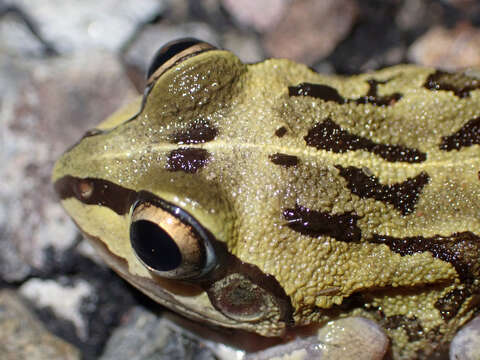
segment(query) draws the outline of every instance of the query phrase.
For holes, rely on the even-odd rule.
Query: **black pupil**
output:
[[[158,50],[153,59],[149,67],[147,74],[147,79],[163,64],[171,58],[182,51],[188,48],[201,42],[199,40],[191,38],[182,39],[170,42]]]
[[[130,227],[130,237],[132,245],[137,255],[146,265],[158,271],[168,271],[173,270],[180,266],[182,258],[181,252],[173,239],[160,227],[155,223],[145,220],[140,220],[132,223]]]

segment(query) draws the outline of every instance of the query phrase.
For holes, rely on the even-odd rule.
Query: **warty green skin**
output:
[[[275,59],[247,66],[231,53],[214,49],[186,59],[166,71],[155,82],[140,113],[128,121],[138,110],[139,101],[115,114],[97,127],[99,133],[83,138],[57,161],[52,175],[58,190],[61,179],[72,188],[68,197],[61,191],[62,205],[114,270],[153,299],[191,318],[211,324],[251,331],[266,336],[280,336],[289,328],[357,314],[380,322],[390,337],[395,359],[423,358],[444,349],[458,329],[477,312],[480,244],[480,156],[479,135],[466,127],[474,141],[457,149],[441,149],[442,139],[456,134],[480,115],[480,91],[474,88],[461,95],[450,89],[430,89],[425,85],[436,70],[404,65],[353,77],[323,76],[291,61]],[[134,202],[143,192],[185,210],[210,233],[223,260],[207,279],[173,280],[155,276],[139,261],[131,247],[129,231]],[[130,208],[118,214],[102,201],[91,204],[78,192],[82,179],[95,188],[99,180],[114,184],[131,195]],[[237,281],[262,297],[262,307],[234,313],[214,302]],[[322,84],[336,90],[339,97],[291,95],[292,89],[303,83]],[[426,159],[388,158],[389,150],[382,150],[382,144],[417,150]],[[322,133],[329,137],[347,133],[356,139],[344,140],[337,150],[320,140]],[[457,88],[475,80],[475,71],[454,83]],[[377,182],[368,189],[361,175]],[[400,94],[385,104],[374,100]],[[327,135],[329,120],[339,127]],[[341,169],[355,170],[352,181]],[[405,185],[414,178],[424,179],[409,187]],[[175,158],[174,154],[186,154],[193,159]],[[376,84],[376,94],[372,93],[372,79]],[[191,135],[201,128],[203,135]]]

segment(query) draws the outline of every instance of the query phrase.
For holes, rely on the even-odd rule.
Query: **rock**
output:
[[[480,28],[474,27],[468,23],[461,23],[452,29],[439,26],[432,28],[425,34],[414,42],[409,49],[408,53],[408,57],[410,61],[424,65],[449,70],[454,70],[469,67],[480,66]]]
[[[70,321],[74,324],[78,338],[85,339],[87,334],[87,328],[81,313],[80,312],[82,303],[87,297],[92,296],[92,287],[85,281],[77,281],[73,284],[68,286],[64,286],[53,280],[43,280],[34,278],[27,281],[19,288],[19,292],[33,303],[39,308],[46,307],[50,307],[56,316]]]
[[[39,271],[46,271],[49,265],[46,261],[46,251],[50,249],[56,256],[73,245],[77,236],[77,230],[59,204],[50,181],[52,166],[57,157],[79,138],[89,128],[94,126],[122,104],[136,96],[136,92],[125,74],[122,66],[115,57],[104,52],[91,51],[73,58],[23,59],[12,60],[9,56],[0,59],[0,86],[3,90],[1,111],[3,137],[2,150],[3,161],[0,166],[3,185],[0,189],[0,248],[11,250],[4,253],[0,251],[0,277],[7,281],[19,281],[29,273],[28,265]],[[15,267],[23,269],[13,276],[9,271]],[[19,254],[11,257],[6,254],[15,253]]]
[[[227,33],[223,37],[223,48],[230,50],[236,54],[244,63],[253,63],[258,62],[264,59],[263,50],[260,45],[258,41],[255,37],[243,35],[237,32],[232,31]]]
[[[288,7],[290,0],[266,0],[262,1],[254,0],[244,0],[240,1],[236,0],[222,0],[223,7],[241,24],[246,27],[250,26],[260,33],[264,32],[270,29],[281,20]]]
[[[58,338],[50,334],[23,303],[20,298],[10,291],[4,290],[0,292],[0,334],[0,351],[2,360],[28,360],[32,359],[39,360],[73,360],[80,359],[79,352],[69,344]]]
[[[185,359],[194,360],[211,360],[215,359],[212,353],[192,338],[174,330],[165,319],[157,317],[156,315],[139,307],[135,307],[130,314],[126,322],[114,332],[107,344],[104,352],[99,360],[145,360],[149,359],[168,360],[181,360]]]
[[[277,26],[264,35],[264,46],[271,57],[287,58],[309,64],[329,55],[336,46],[349,32],[354,23],[357,13],[357,6],[355,0],[325,0],[321,1],[309,0],[294,0]]]
[[[161,14],[166,5],[165,1],[155,0],[125,0],[120,2],[113,0],[85,0],[73,2],[58,0],[35,2],[24,0],[15,0],[15,5],[19,6],[33,18],[37,23],[40,31],[48,41],[52,42],[55,48],[61,52],[82,51],[96,47],[115,51],[119,50],[135,31],[137,27]]]
[[[459,359],[466,360],[480,360],[480,316],[477,316],[463,327],[456,335],[452,341],[450,348],[450,359],[453,360]]]
[[[0,23],[0,48],[3,53],[7,53],[11,56],[29,56],[38,57],[42,56],[46,53],[55,51],[52,47],[41,35],[36,26],[36,22],[19,8],[13,4],[12,5],[0,4],[0,16],[2,15]],[[5,13],[1,13],[3,10]]]

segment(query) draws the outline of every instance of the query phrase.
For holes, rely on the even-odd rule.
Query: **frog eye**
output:
[[[130,242],[137,257],[148,270],[161,277],[175,279],[185,279],[201,277],[213,268],[216,261],[214,251],[206,231],[196,220],[181,208],[168,204],[155,204],[148,202],[142,202],[136,204],[131,216],[130,233]]]
[[[147,73],[147,85],[149,85],[164,73],[168,69],[185,58],[209,50],[216,49],[213,45],[207,43],[193,38],[185,38],[181,39],[175,40],[166,44],[157,51],[152,60]]]

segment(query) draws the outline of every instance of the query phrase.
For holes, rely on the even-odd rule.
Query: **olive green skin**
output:
[[[475,88],[476,72],[453,79],[452,89],[425,86],[434,69],[403,65],[352,77],[323,76],[289,60],[274,59],[247,66],[229,51],[210,50],[188,58],[170,68],[154,81],[139,115],[140,99],[116,113],[97,127],[98,133],[83,138],[57,161],[52,175],[58,191],[60,180],[75,178],[70,196],[62,195],[62,205],[115,271],[153,299],[184,315],[206,323],[255,332],[265,336],[280,336],[295,326],[320,323],[339,317],[358,315],[379,321],[391,338],[393,357],[401,359],[425,358],[444,349],[458,329],[477,312],[480,244],[480,147],[473,131],[471,144],[448,150],[441,148],[442,139],[452,135],[480,115],[480,91]],[[188,279],[167,279],[155,275],[142,264],[132,249],[129,234],[133,208],[120,214],[104,203],[89,203],[81,196],[81,179],[99,179],[128,190],[134,196],[143,192],[183,209],[211,234],[223,258],[239,262],[233,270],[225,259],[215,268],[216,276]],[[309,133],[328,118],[351,135],[370,141],[370,145],[333,150]],[[366,195],[352,188],[342,170],[350,167],[363,170],[366,177],[374,177],[389,195]],[[215,298],[238,284],[259,296],[260,305],[246,304],[243,311]],[[413,205],[407,208],[386,198],[396,197],[393,186],[423,174],[428,174],[412,193]],[[381,144],[415,149],[426,156],[422,161],[391,160],[379,155]],[[303,83],[323,84],[336,90],[340,98],[291,95],[294,87]],[[313,220],[335,223],[342,214],[347,216],[358,238],[341,237],[347,232],[312,226]],[[192,148],[191,156],[202,154],[198,160],[174,162],[172,153]],[[393,238],[417,244],[401,248],[386,242]],[[389,104],[374,100],[398,94]],[[301,226],[312,211],[316,218]],[[372,78],[376,83],[376,94],[370,92]],[[454,91],[464,85],[464,93]],[[198,128],[205,132],[192,136]],[[409,196],[407,186],[402,196]]]

